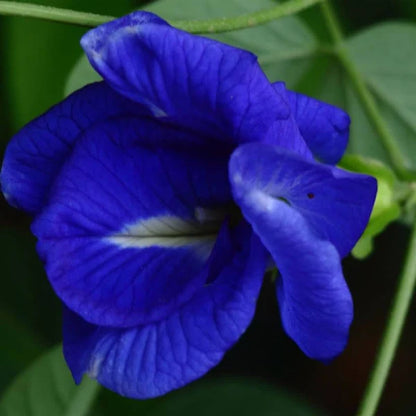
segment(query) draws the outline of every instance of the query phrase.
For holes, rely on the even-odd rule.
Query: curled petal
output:
[[[89,31],[82,39],[81,43],[92,65],[112,87],[124,95],[147,106],[154,116],[163,121],[172,123],[218,140],[237,143],[262,139],[276,119],[287,119],[290,114],[289,107],[283,98],[275,92],[257,62],[257,57],[246,51],[229,46],[213,40],[193,35],[174,28],[156,16],[147,12],[138,11]]]
[[[184,385],[203,375],[220,361],[226,351],[238,340],[249,324],[253,316],[265,266],[266,257],[264,248],[255,236],[247,230],[242,233],[229,235],[225,226],[213,253],[214,263],[221,266],[211,278],[212,282],[199,290],[194,297],[164,319],[133,328],[120,329],[100,327],[89,324],[73,313],[67,310],[64,316],[64,355],[75,379],[78,383],[86,372],[108,388],[125,396],[142,399],[158,396]]]
[[[352,300],[342,274],[340,255],[346,253],[362,232],[368,219],[375,194],[375,181],[367,177],[345,173],[334,168],[307,161],[273,146],[249,144],[241,147],[234,152],[230,162],[229,173],[234,197],[242,212],[274,259],[281,275],[278,284],[278,296],[283,325],[289,335],[309,357],[327,361],[340,353],[345,346],[353,313]]]
[[[233,154],[230,165],[230,178],[234,187],[233,191],[236,196],[236,184],[241,183],[243,187],[256,188],[276,199],[284,200],[293,208],[300,212],[307,221],[310,227],[322,238],[330,241],[337,249],[342,258],[349,253],[363,232],[368,222],[375,199],[377,187],[376,180],[369,176],[352,173],[330,166],[304,160],[296,155],[285,151],[277,147],[263,144],[248,144],[238,148]]]
[[[58,296],[73,310],[89,322],[100,325],[132,326],[164,317],[193,295],[206,279],[200,273],[209,256],[228,205],[232,200],[227,179],[227,157],[210,149],[181,151],[159,146],[149,140],[154,131],[146,130],[143,120],[124,119],[101,123],[81,137],[55,183],[48,204],[34,222],[32,230],[39,240],[38,251],[45,264],[49,279]],[[170,136],[169,128],[165,127],[160,133]]]
[[[301,134],[309,147],[317,159],[325,163],[332,164],[336,164],[341,158],[344,153],[347,146],[349,135],[350,118],[346,112],[339,108],[318,100],[286,89],[283,81],[273,84],[277,92],[285,95]]]
[[[89,85],[73,94],[41,116],[28,124],[13,137],[6,150],[0,176],[2,190],[8,202],[12,205],[33,214],[37,213],[46,201],[51,186],[63,163],[70,153],[80,133],[94,124],[107,118],[122,115],[140,115],[147,111],[142,107],[118,94],[102,82]]]
[[[306,160],[313,160],[313,155],[301,134],[293,114],[286,120],[276,120],[270,128],[262,141],[264,143],[274,145],[291,152]]]

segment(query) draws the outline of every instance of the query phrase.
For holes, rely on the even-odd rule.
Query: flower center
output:
[[[171,215],[163,215],[146,218],[126,225],[120,230],[106,237],[106,241],[116,245],[121,248],[137,248],[142,249],[151,247],[172,248],[179,248],[192,245],[202,258],[208,256],[214,244],[219,231],[224,219],[228,219],[231,225],[236,224],[242,218],[239,209],[233,205],[229,207],[213,208],[196,207],[193,218],[183,218]]]

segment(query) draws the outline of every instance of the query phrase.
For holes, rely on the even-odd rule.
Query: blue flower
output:
[[[350,120],[343,110],[287,90],[283,83],[270,84],[252,53],[177,30],[152,13],[136,12],[87,32],[81,43],[92,65],[105,80],[79,90],[16,133],[7,149],[1,173],[2,190],[9,203],[33,215],[32,232],[38,237],[38,249],[51,284],[64,305],[64,354],[77,383],[86,372],[105,386],[127,397],[150,398],[180,387],[206,373],[242,335],[252,319],[263,276],[271,257],[280,271],[276,289],[284,329],[308,357],[327,361],[344,350],[353,313],[352,299],[342,274],[341,258],[348,254],[367,224],[376,193],[375,179],[341,170],[334,166],[346,149]]]

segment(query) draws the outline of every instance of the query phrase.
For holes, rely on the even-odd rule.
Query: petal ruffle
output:
[[[265,250],[256,237],[247,230],[237,235],[228,235],[228,230],[224,228],[213,254],[215,263],[223,265],[212,279],[212,283],[201,288],[191,300],[162,320],[138,327],[126,329],[116,329],[94,326],[87,323],[71,312],[66,310],[64,324],[64,355],[75,379],[78,383],[85,372],[97,379],[100,383],[124,396],[143,399],[158,396],[180,387],[203,375],[220,361],[226,351],[238,340],[249,324],[254,314],[256,302],[260,288],[266,260]]]
[[[273,84],[276,90],[281,94],[285,94],[301,133],[307,144],[317,159],[325,163],[332,164],[336,164],[341,158],[344,153],[347,146],[349,135],[350,118],[346,112],[339,108],[315,99],[286,89],[283,81]]]
[[[287,119],[290,114],[289,107],[283,97],[276,93],[259,66],[256,56],[246,51],[235,48],[207,38],[196,36],[174,28],[156,16],[147,12],[137,11],[89,31],[82,39],[81,43],[92,65],[112,87],[124,95],[147,106],[156,118],[222,141],[237,143],[263,139],[269,128],[276,119]]]
[[[115,92],[103,82],[89,85],[73,94],[41,116],[28,124],[13,137],[7,148],[0,175],[1,187],[7,201],[12,205],[33,214],[37,213],[42,207],[45,202],[50,188],[63,163],[70,153],[75,142],[81,132],[92,125],[107,118],[122,115],[138,115],[146,110],[137,104],[123,97]]]
[[[230,179],[234,187],[233,192],[235,196],[240,187],[257,189],[272,197],[286,201],[289,205],[298,211],[307,221],[310,227],[322,238],[330,241],[337,249],[342,258],[349,253],[363,232],[368,222],[375,199],[377,188],[376,180],[369,176],[352,173],[330,166],[304,160],[295,155],[277,147],[263,144],[247,144],[239,148],[233,153],[230,166]]]
[[[342,351],[346,343],[353,312],[352,300],[342,274],[340,255],[335,246],[345,252],[345,246],[341,237],[356,239],[363,230],[374,199],[375,187],[372,178],[341,173],[334,168],[304,161],[276,147],[264,145],[245,145],[236,150],[231,158],[229,172],[234,197],[244,215],[273,257],[281,275],[278,285],[278,296],[283,324],[288,334],[309,357],[324,360],[331,359]],[[356,227],[351,235],[351,227]]]
[[[143,120],[124,119],[104,122],[89,130],[80,138],[52,188],[49,203],[35,220],[32,229],[39,240],[38,251],[45,263],[49,279],[56,292],[68,307],[90,322],[99,325],[132,326],[164,317],[192,296],[205,281],[200,272],[208,258],[231,198],[227,175],[227,157],[211,149],[175,150],[160,146],[149,139],[155,131],[146,130]],[[159,133],[168,136],[172,133],[165,127]]]

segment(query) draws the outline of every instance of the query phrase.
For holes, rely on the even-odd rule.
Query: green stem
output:
[[[115,17],[77,11],[27,3],[19,3],[12,1],[0,1],[0,15],[4,15],[28,17],[51,21],[71,24],[83,26],[92,27],[99,25],[115,18]]]
[[[245,14],[232,18],[224,18],[195,21],[181,21],[171,22],[174,26],[192,33],[216,33],[232,31],[260,25],[286,16],[293,15],[305,9],[323,1],[324,0],[290,0],[268,9],[261,10],[256,12]]]
[[[415,221],[410,239],[406,259],[398,287],[387,324],[374,367],[370,376],[369,383],[365,392],[363,400],[357,414],[359,416],[371,416],[375,414],[379,402],[394,358],[404,324],[411,302],[416,283],[416,223]]]
[[[170,23],[174,26],[192,33],[217,33],[231,31],[264,24],[270,21],[286,16],[295,14],[324,0],[289,0],[271,8],[230,18],[223,18],[203,20],[196,20],[184,21],[186,20],[173,21]],[[82,12],[72,10],[32,4],[9,1],[0,1],[0,15],[5,15],[29,17],[58,22],[90,27],[96,26],[114,19],[115,17]]]
[[[374,416],[383,391],[395,354],[401,335],[406,317],[410,306],[413,293],[416,283],[416,223],[414,223],[406,258],[399,285],[394,299],[389,318],[370,378],[357,415],[362,416]],[[381,114],[373,97],[368,89],[362,76],[351,59],[344,43],[339,24],[328,0],[325,0],[321,5],[322,11],[333,39],[336,54],[351,80],[366,112],[380,138],[382,143],[399,178],[407,180],[415,176],[405,168],[405,161],[390,131]]]
[[[351,58],[345,45],[339,24],[329,1],[326,0],[320,5],[334,43],[335,53],[350,79],[361,102],[380,139],[382,144],[386,151],[393,167],[398,177],[404,180],[413,180],[415,177],[414,173],[406,169],[406,161],[401,152],[389,128],[380,112],[374,99],[366,85],[362,75]]]

